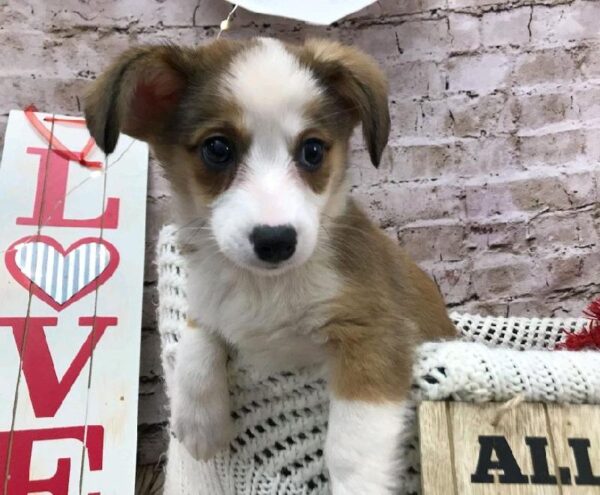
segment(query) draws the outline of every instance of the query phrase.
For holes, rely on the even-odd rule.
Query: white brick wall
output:
[[[438,281],[450,306],[463,310],[502,314],[579,314],[586,301],[600,291],[599,274],[600,90],[600,2],[581,0],[383,0],[328,29],[241,12],[228,36],[271,35],[294,41],[315,35],[336,38],[362,47],[382,63],[391,80],[392,137],[380,171],[370,168],[363,145],[356,139],[352,155],[353,192],[390,236],[397,238]],[[3,135],[9,110],[34,103],[42,110],[79,114],[82,91],[114,55],[134,43],[168,41],[195,44],[212,37],[230,7],[223,0],[98,0],[94,1],[0,0],[0,45],[4,63],[0,79],[0,130]],[[140,462],[155,462],[163,446],[164,396],[161,384],[154,311],[156,302],[153,244],[160,225],[168,220],[169,196],[158,167],[153,163],[148,200],[149,209],[140,412]]]

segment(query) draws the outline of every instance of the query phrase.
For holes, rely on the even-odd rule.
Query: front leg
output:
[[[402,468],[402,460],[399,456],[399,441],[405,426],[408,407],[404,401],[395,401],[376,403],[359,400],[348,400],[332,396],[331,400],[328,431],[325,454],[333,495],[386,495],[396,493],[399,487]]]
[[[334,351],[330,382],[330,410],[325,455],[333,495],[390,495],[398,492],[404,461],[400,455],[400,441],[409,420],[410,410],[406,399],[410,382],[411,359],[407,349],[397,349],[395,345],[386,349],[384,344],[361,339],[353,342],[339,342]],[[394,349],[401,351],[395,354]]]
[[[226,369],[227,353],[222,339],[190,323],[185,330],[178,345],[171,403],[171,422],[174,433],[194,458],[205,460],[210,458],[228,446],[233,436],[233,429],[230,411],[230,403]]]

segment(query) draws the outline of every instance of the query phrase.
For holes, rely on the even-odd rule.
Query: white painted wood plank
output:
[[[83,493],[133,493],[135,458],[139,340],[142,295],[146,182],[148,159],[146,145],[124,138],[113,156],[118,157],[126,151],[124,161],[132,160],[131,171],[126,170],[109,185],[106,174],[91,171],[75,162],[63,160],[68,177],[66,201],[51,201],[65,185],[57,168],[48,174],[42,225],[0,230],[2,244],[22,238],[21,231],[37,237],[26,239],[23,255],[13,258],[0,281],[0,311],[9,306],[16,316],[27,316],[28,286],[32,285],[29,326],[25,341],[25,361],[19,385],[13,436],[16,440],[10,472],[21,469],[33,480],[50,479],[57,473],[59,459],[70,459],[68,494],[80,493],[82,472],[90,489]],[[29,142],[42,141],[26,120],[22,111],[11,114],[17,123],[7,135],[6,148],[14,159],[3,163],[0,188],[12,190],[18,185],[25,192],[15,200],[20,216],[32,216],[39,161],[20,160],[20,168],[13,167]],[[0,359],[0,374],[13,380],[0,380],[0,418],[0,432],[10,430],[19,359],[15,344],[0,334]],[[86,145],[89,135],[83,126],[55,121],[57,139],[70,150],[79,151]],[[115,208],[118,201],[121,216],[118,228],[110,221],[82,224],[82,220],[99,217],[106,208]],[[42,441],[35,442],[30,459],[19,441],[25,431],[33,431]],[[73,363],[84,343],[91,349],[91,323],[96,323],[94,336],[97,346],[93,358],[84,355]],[[118,333],[116,322],[105,325],[106,331],[100,339],[104,310],[110,311],[124,329]],[[50,277],[42,267],[51,267],[58,272],[71,269],[69,278]],[[87,159],[103,161],[104,157],[97,148]],[[97,293],[107,294],[101,308],[98,304]],[[36,318],[45,318],[46,327],[35,326]],[[115,381],[115,362],[122,362],[119,372]],[[27,366],[35,359],[37,375]],[[88,389],[91,376],[100,384]],[[84,440],[88,447],[96,446],[91,455],[83,446]],[[119,266],[116,262],[120,252],[126,253]],[[92,372],[97,360],[101,366],[97,373]],[[64,401],[52,402],[52,398],[64,396]],[[99,261],[95,264],[91,258],[95,253]],[[104,233],[114,232],[109,241]],[[20,297],[23,304],[11,304]],[[37,263],[32,253],[40,253]],[[26,136],[20,143],[14,137]],[[136,280],[138,287],[127,287]],[[65,388],[70,376],[72,386]],[[2,221],[1,228],[12,223]],[[91,467],[94,476],[86,476]],[[115,421],[115,415],[120,415],[121,421]],[[88,422],[88,406],[92,413]],[[102,274],[91,284],[97,273]],[[13,336],[9,328],[4,333]],[[109,337],[106,347],[103,337]],[[46,115],[37,115],[42,121]],[[58,223],[57,218],[68,219]],[[111,343],[112,331],[116,336]]]
[[[17,217],[30,214],[37,185],[31,181],[39,161],[38,157],[24,153],[28,146],[43,147],[48,146],[29,126],[22,112],[11,112],[6,132],[4,149],[0,172],[0,318],[26,315],[29,299],[28,291],[21,288],[8,272],[4,261],[7,251],[14,241],[37,232],[37,226],[21,226],[16,224]],[[0,408],[0,432],[10,430],[13,412],[12,407],[19,368],[19,358],[11,328],[0,324],[0,404],[5,405]]]
[[[22,112],[11,112],[6,132],[2,162],[0,166],[0,199],[5,206],[0,209],[0,277],[0,352],[0,425],[0,494],[5,492],[5,483],[12,440],[12,426],[14,415],[14,403],[19,376],[20,362],[18,347],[22,345],[22,340],[15,341],[9,318],[28,315],[30,299],[29,287],[16,289],[18,284],[9,274],[4,260],[11,252],[14,241],[27,235],[36,234],[38,225],[21,226],[16,221],[19,215],[27,215],[32,204],[36,191],[36,185],[29,183],[26,179],[29,175],[28,168],[37,166],[39,160],[36,155],[22,153],[29,146],[43,148],[49,147],[27,124]]]
[[[104,230],[104,238],[120,248],[120,268],[106,285],[99,289],[97,311],[99,315],[118,315],[118,325],[107,332],[94,355],[88,411],[88,424],[93,425],[109,420],[111,428],[105,436],[105,450],[111,454],[105,457],[103,471],[112,473],[110,478],[90,470],[84,470],[82,493],[97,491],[105,495],[118,495],[134,492],[137,433],[137,407],[144,262],[146,203],[148,164],[148,149],[145,144],[122,135],[115,151],[108,159],[107,180],[107,195],[120,197],[119,229]],[[113,479],[118,479],[119,483],[115,484]]]
[[[46,317],[56,319],[56,326],[48,326],[45,331],[54,369],[40,372],[55,373],[58,380],[64,379],[64,372],[70,365],[91,332],[90,326],[79,326],[79,317],[95,315],[96,295],[95,290],[60,311],[50,306],[35,294],[31,299],[30,317]],[[89,361],[81,370],[57,411],[51,417],[43,417],[33,409],[31,384],[25,379],[20,379],[14,426],[14,432],[43,429],[80,428],[84,431],[88,391]],[[104,203],[104,184],[99,174],[72,161],[68,165],[68,176],[66,201],[51,202],[52,194],[48,191],[53,187],[61,187],[55,174],[47,176],[42,219],[56,215],[65,207],[65,218],[95,218],[101,214]],[[79,493],[82,442],[76,439],[41,441],[31,455],[30,479],[45,479],[51,477],[57,468],[58,458],[70,458],[68,493]],[[94,228],[47,226],[43,224],[39,228],[40,235],[52,238],[66,250],[75,243],[86,237],[101,237],[101,228]],[[52,134],[70,150],[81,150],[90,138],[85,126],[55,123]],[[42,352],[33,342],[30,330],[24,343],[25,353]],[[74,257],[64,258],[63,269],[74,266]],[[37,170],[31,170],[28,181],[33,184],[37,179]],[[22,453],[13,448],[11,466],[15,463],[15,456]],[[41,121],[50,128],[50,123],[43,121],[45,115],[38,115]],[[72,279],[60,285],[73,287]],[[96,150],[94,157],[101,158],[101,154]],[[71,204],[71,211],[66,210]],[[26,461],[19,459],[20,464]]]

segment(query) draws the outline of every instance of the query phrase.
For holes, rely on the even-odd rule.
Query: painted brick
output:
[[[402,62],[432,60],[439,60],[444,58],[448,52],[450,41],[447,21],[443,19],[417,19],[398,23],[398,26],[376,25],[357,30],[352,30],[342,33],[342,41],[349,41],[372,54],[376,59],[384,62],[396,59]]]
[[[448,220],[441,222],[419,222],[401,227],[398,232],[398,237],[400,242],[415,261],[461,261],[466,255],[464,246],[465,230],[464,225]]]
[[[528,86],[540,84],[561,83],[572,81],[581,74],[578,69],[579,58],[578,53],[572,50],[564,50],[564,48],[554,48],[521,54],[516,59],[514,71],[514,78],[517,85],[524,86]],[[592,72],[595,65],[595,59],[588,61],[588,67]]]
[[[600,264],[600,252],[571,252],[567,251],[543,258],[538,261],[539,270],[544,278],[545,283],[547,287],[554,287],[557,289],[569,288],[576,284],[584,285],[597,283],[597,276],[594,272]]]
[[[526,251],[531,246],[526,223],[520,220],[510,221],[500,220],[496,222],[485,221],[481,223],[475,222],[469,223],[466,236],[465,244],[468,250],[475,256],[479,253],[488,251],[493,252],[500,252],[516,254],[521,254]]]
[[[142,333],[142,352],[145,358],[141,363],[140,370],[140,374],[147,382],[162,381],[163,377],[163,373],[160,354],[157,350],[159,347],[159,343],[160,336],[154,327],[150,329],[144,329]]]
[[[571,247],[592,249],[599,245],[599,233],[593,211],[582,212],[581,211],[541,215],[530,222],[527,227],[527,237],[531,244],[534,240],[536,246],[541,250],[554,252]]]
[[[600,162],[600,129],[591,129],[584,132],[583,137],[583,146],[585,146],[586,155],[590,161]]]
[[[461,187],[447,184],[443,186],[429,183],[413,183],[409,184],[397,183],[384,183],[374,190],[370,189],[365,190],[357,189],[355,194],[366,206],[371,216],[383,226],[391,225],[401,225],[419,220],[430,220],[448,218],[456,219],[462,217],[464,213],[463,191]]]
[[[391,136],[392,140],[396,138],[417,137],[423,137],[427,136],[431,138],[448,137],[452,134],[452,117],[448,108],[448,103],[444,100],[435,100],[424,99],[418,100],[404,101],[400,100],[391,105],[390,109],[392,124]]]
[[[583,121],[594,121],[600,113],[600,86],[595,86],[588,89],[574,92],[571,96],[574,108],[578,111],[578,117]]]
[[[142,377],[139,390],[138,425],[142,425],[155,424],[163,422],[165,417],[165,406],[167,399],[164,389],[164,385],[160,378],[153,380]],[[148,348],[152,345],[159,350],[160,346],[160,341],[148,342]]]
[[[545,94],[541,95],[515,97],[516,103],[519,109],[519,124],[521,127],[529,130],[573,119],[578,117],[577,113],[573,107],[573,95],[569,94]]]
[[[504,215],[532,215],[545,209],[552,210],[563,210],[585,206],[596,200],[598,194],[596,180],[591,180],[588,172],[581,172],[569,174],[565,172],[559,175],[554,173],[548,172],[541,176],[530,172],[521,174],[520,178],[504,182],[500,179],[488,182],[466,186],[466,203],[467,215],[471,218],[500,217]]]
[[[154,424],[164,421],[165,415],[165,410],[166,396],[164,388],[163,373],[160,357],[160,336],[156,330],[146,330],[142,332],[141,351],[144,358],[141,363],[140,374],[141,379],[140,388],[140,399],[138,421],[139,424]]]
[[[499,175],[520,169],[515,156],[516,144],[516,139],[509,136],[458,140],[438,145],[428,144],[400,147],[390,146],[391,158],[393,166],[388,168],[389,178],[400,181],[428,179],[438,179],[447,180],[453,177],[460,179],[485,175]]]
[[[573,130],[559,130],[556,132],[549,132],[537,135],[527,135],[519,137],[519,158],[522,164],[529,167],[536,165],[558,165],[567,163],[580,161],[584,163],[587,161],[586,150],[585,146],[587,137],[586,132],[578,129]]]
[[[144,328],[151,329],[156,328],[157,322],[157,315],[156,313],[158,305],[158,294],[156,286],[152,284],[144,287],[143,296],[142,326]]]
[[[472,282],[476,294],[481,298],[489,298],[495,296],[508,294],[519,295],[545,289],[544,281],[537,277],[531,276],[534,271],[534,262],[529,256],[504,253],[483,252],[474,262]]]
[[[423,97],[438,98],[443,95],[445,83],[445,76],[441,68],[437,63],[430,61],[415,61],[393,64],[385,67],[386,75],[388,76],[390,84],[390,98],[404,98]]]
[[[508,75],[509,77],[512,63],[508,55],[496,53],[462,56],[451,58],[448,63],[449,90],[454,92],[465,91],[469,91],[477,93],[489,93],[495,90],[505,88],[508,83]]]
[[[506,133],[516,130],[516,123],[519,113],[519,109],[515,99],[509,99],[507,95],[501,93],[476,97],[465,95],[458,95],[447,99],[449,110],[452,114],[454,134],[458,136],[469,136],[481,138],[491,134]]]
[[[532,10],[531,6],[498,12],[489,12],[483,15],[482,22],[482,41],[485,46],[522,45],[526,45],[529,40],[529,33],[528,26]]]
[[[521,168],[515,155],[516,145],[516,139],[510,135],[506,137],[496,137],[482,138],[477,141],[469,140],[463,145],[464,155],[457,155],[455,170],[463,176],[472,177],[489,175],[495,177],[502,177],[514,173]]]
[[[452,263],[436,263],[431,270],[427,270],[436,282],[447,304],[453,307],[460,307],[462,309],[466,302],[473,297],[472,276],[472,262],[469,260]]]
[[[578,68],[582,71],[580,75],[584,78],[592,78],[600,76],[600,46],[597,44],[591,44],[587,46],[581,46],[574,49],[578,57],[578,62],[580,61]]]
[[[106,0],[100,3],[81,2],[77,0],[66,0],[59,2],[46,2],[42,0],[34,0],[26,2],[17,0],[11,3],[13,15],[22,21],[39,28],[67,29],[78,27],[103,27],[127,29],[135,26],[161,22],[165,25],[174,25],[191,24],[193,5],[187,5],[183,2],[169,3],[153,0],[149,2],[142,0],[130,0],[126,3],[115,0]]]
[[[399,61],[403,50],[398,49],[398,42],[396,30],[394,26],[374,26],[354,31],[347,31],[342,37],[342,41],[347,41],[348,38],[352,38],[354,45],[370,53],[385,66],[391,61]]]
[[[507,312],[509,316],[522,316],[539,317],[540,314],[545,314],[551,317],[569,317],[575,314],[581,314],[583,309],[581,302],[575,300],[569,301],[562,301],[551,298],[544,302],[535,297],[527,296],[520,298],[516,298],[507,302]],[[583,295],[582,300],[586,297]]]
[[[479,18],[474,15],[455,13],[448,14],[448,22],[449,26],[452,50],[456,52],[466,52],[476,50],[481,45],[480,23]]]
[[[366,188],[383,181],[386,177],[388,172],[395,164],[392,165],[392,159],[390,149],[385,149],[382,157],[382,161],[378,169],[372,166],[367,150],[361,146],[360,148],[352,149],[349,156],[348,177],[349,182],[355,187],[361,186]]]
[[[54,77],[78,77],[87,78],[95,74],[108,64],[109,60],[132,44],[137,37],[119,33],[106,37],[95,31],[86,31],[79,33],[63,34],[47,37],[42,32],[31,29],[16,29],[10,28],[0,31],[0,43],[3,47],[3,54],[5,58],[11,60],[11,64],[2,71],[4,76],[27,74],[33,78],[52,81]],[[65,57],[66,52],[69,56]]]
[[[523,169],[517,164],[514,152],[516,139],[511,137],[490,138],[478,140],[474,139],[456,140],[435,144],[409,144],[405,146],[393,144],[389,145],[384,152],[380,166],[377,170],[371,166],[367,151],[363,148],[352,150],[350,156],[351,165],[349,169],[350,183],[361,188],[374,186],[387,182],[407,182],[433,180],[463,179],[487,174],[496,175]]]
[[[23,109],[33,103],[40,111],[60,113],[71,115],[81,115],[83,95],[89,83],[89,79],[63,78],[59,77],[51,78],[44,78],[43,76],[30,74],[17,76],[0,77],[0,112],[4,114],[13,109]],[[40,80],[44,80],[44,84],[40,84]]]
[[[153,158],[150,163],[149,184],[149,194],[147,200],[146,241],[145,266],[145,281],[151,283],[156,282],[157,278],[155,262],[155,249],[158,236],[161,227],[166,224],[172,222],[171,200],[170,191],[164,178],[161,173],[160,167]]]
[[[144,424],[138,426],[138,441],[137,462],[139,465],[156,464],[164,459],[165,451],[165,446],[168,445],[169,437],[166,422],[162,423]],[[168,415],[165,412],[165,417]]]
[[[448,0],[448,7],[451,9],[459,9],[467,7],[484,7],[489,6],[495,4],[501,4],[506,2],[501,1],[489,0]]]
[[[410,99],[400,99],[390,102],[391,132],[391,139],[393,140],[402,137],[418,135],[419,130],[422,126],[424,116],[421,103],[419,101]]]
[[[446,56],[450,42],[450,37],[448,29],[448,22],[443,19],[438,20],[430,20],[406,22],[401,24],[396,28],[395,32],[402,60],[424,60],[433,59],[437,60]]]
[[[540,5],[533,8],[533,14],[531,23],[532,41],[541,44],[561,44],[567,42],[576,42],[584,40],[596,40],[600,38],[597,21],[600,15],[600,3],[592,1],[579,0],[568,4],[556,6],[544,6]]]
[[[380,18],[386,16],[421,13],[444,8],[447,6],[447,0],[406,0],[402,1],[392,0],[379,0],[374,4],[354,14],[351,18]]]
[[[436,178],[443,176],[450,167],[455,146],[449,144],[445,145],[418,145],[402,147],[389,146],[389,150],[393,166],[387,169],[386,178],[393,180],[402,181]]]

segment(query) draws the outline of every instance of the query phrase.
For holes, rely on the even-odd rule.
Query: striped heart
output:
[[[108,280],[118,265],[119,255],[113,245],[100,238],[89,238],[81,239],[65,250],[55,239],[47,236],[35,236],[22,239],[14,243],[8,250],[5,258],[7,267],[12,276],[27,289],[54,308],[60,311],[85,296]]]

